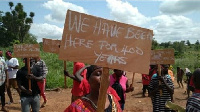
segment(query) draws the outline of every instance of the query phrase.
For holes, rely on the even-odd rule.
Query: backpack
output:
[[[112,87],[116,92],[120,98],[121,100],[120,99],[119,103],[125,103],[124,96],[124,94],[123,89],[121,85],[118,81],[114,81],[116,82],[112,85]]]

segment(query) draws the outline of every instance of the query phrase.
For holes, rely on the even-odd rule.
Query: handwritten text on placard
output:
[[[60,59],[65,60],[75,61],[98,65],[100,66],[112,68],[116,68],[124,70],[137,72],[142,73],[148,73],[148,66],[150,62],[150,55],[151,43],[153,35],[153,31],[151,30],[131,25],[121,23],[100,18],[80,13],[73,11],[68,10],[66,18],[64,30],[60,48],[59,57]]]
[[[151,64],[174,64],[175,63],[174,54],[174,49],[165,49],[161,50],[152,50],[151,53]]]
[[[15,44],[14,47],[14,56],[17,57],[25,58],[26,57],[39,57],[40,51],[39,44]]]
[[[54,53],[58,54],[59,52],[59,48],[61,41],[62,40],[55,40],[43,38],[43,50],[46,52]]]

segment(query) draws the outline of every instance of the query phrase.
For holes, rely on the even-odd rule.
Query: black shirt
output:
[[[17,76],[17,81],[20,82],[21,82],[21,86],[22,86],[26,89],[28,90],[29,88],[29,82],[27,78],[25,77],[28,75],[28,71],[27,67],[22,67],[19,71],[18,69]],[[31,85],[32,95],[28,94],[25,92],[21,91],[21,96],[25,97],[30,96],[34,96],[40,94],[40,92],[39,88],[37,84],[37,81],[32,79],[31,81]],[[39,77],[43,75],[38,71],[40,70],[37,66],[33,66],[31,70],[34,76]]]

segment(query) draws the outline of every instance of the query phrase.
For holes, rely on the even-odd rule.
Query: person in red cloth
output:
[[[150,82],[150,78],[149,78],[149,75],[146,74],[142,74],[143,94],[142,95],[143,97],[145,97],[146,89],[148,91],[148,94],[149,94],[149,90],[148,87]],[[148,95],[149,96],[149,95]]]
[[[72,79],[73,79],[73,86],[71,91],[72,95],[71,102],[73,102],[78,99],[87,94],[83,91],[88,91],[86,90],[82,89],[87,87],[83,87],[85,86],[83,84],[85,83],[82,83],[78,80],[77,79],[75,76],[75,73],[79,70],[85,66],[85,64],[80,62],[74,62],[73,75],[69,74],[68,71],[64,71],[64,74]],[[86,79],[86,74],[87,70],[83,70],[85,71],[81,72],[81,77],[82,75],[83,79]]]
[[[158,69],[158,65],[150,65],[149,75],[150,81],[152,77],[152,76],[157,73]]]
[[[84,94],[88,94],[90,91],[90,86],[88,80],[88,76],[85,80],[81,75],[81,74],[84,70],[85,69],[91,66],[89,65],[86,66],[78,70],[75,74],[75,78],[78,78],[76,80],[80,82],[81,84],[79,85],[84,85],[80,87],[84,87],[82,89],[84,92]],[[114,95],[119,102],[121,100],[117,93],[116,92],[113,88],[109,86],[107,90],[107,93],[110,94]]]
[[[71,105],[67,107],[64,111],[65,112],[96,112],[97,108],[97,103],[99,94],[100,82],[101,77],[102,73],[102,68],[94,65],[91,65],[87,70],[87,77],[90,87],[90,93],[82,97],[71,103]],[[106,97],[105,108],[104,112],[122,112],[122,111],[117,99],[116,99],[114,95],[110,94],[106,94]]]

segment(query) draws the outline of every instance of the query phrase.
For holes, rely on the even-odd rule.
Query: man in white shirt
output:
[[[19,95],[20,95],[20,89],[18,87],[16,78],[16,74],[18,70],[19,64],[17,59],[12,57],[12,52],[8,51],[6,53],[6,57],[8,60],[7,59],[6,63],[8,67],[8,72],[9,82],[9,86],[7,88],[7,93],[9,97],[10,101],[10,103],[13,103],[13,100],[11,90],[10,91],[11,86],[15,89],[16,89]]]

